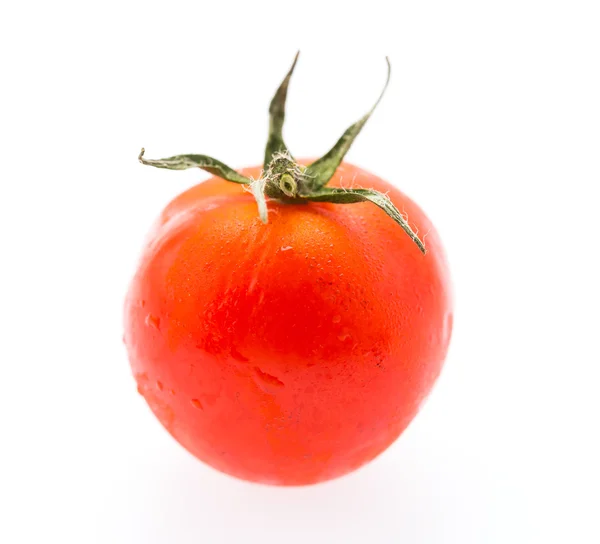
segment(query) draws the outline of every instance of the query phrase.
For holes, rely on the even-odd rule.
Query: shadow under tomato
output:
[[[487,471],[459,451],[418,451],[407,441],[393,446],[378,459],[355,473],[333,481],[308,487],[284,488],[246,483],[221,474],[201,464],[183,451],[176,451],[150,464],[132,466],[131,479],[116,495],[110,509],[118,509],[119,531],[128,535],[124,542],[157,543],[239,542],[284,543],[329,542],[486,542],[501,530],[506,507],[498,508],[499,493],[491,471]],[[105,526],[106,536],[118,543],[109,526]],[[114,513],[104,519],[115,519]]]

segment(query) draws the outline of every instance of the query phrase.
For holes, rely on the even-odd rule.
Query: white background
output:
[[[8,544],[25,542],[182,544],[193,543],[468,543],[599,542],[599,335],[600,55],[598,2],[535,0],[420,2],[186,2],[6,2],[0,10],[0,222],[1,244],[0,541]],[[135,158],[143,144],[150,158],[188,152],[208,153],[236,167],[261,163],[267,125],[266,107],[298,47],[303,51],[289,93],[286,139],[296,155],[313,156],[323,152],[372,104],[385,78],[384,55],[390,55],[394,75],[387,95],[347,158],[395,183],[422,206],[437,226],[447,246],[456,293],[455,333],[445,369],[426,407],[396,444],[372,464],[350,476],[314,488],[282,489],[251,485],[223,476],[193,459],[165,433],[136,393],[121,340],[123,299],[147,228],[169,199],[206,176],[199,171],[171,172],[142,167]]]

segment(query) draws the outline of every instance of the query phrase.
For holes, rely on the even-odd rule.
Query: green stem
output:
[[[225,164],[209,156],[193,154],[180,155],[158,160],[149,160],[144,158],[144,148],[138,157],[142,164],[174,170],[181,170],[197,167],[228,181],[246,185],[257,201],[259,217],[266,224],[268,220],[268,211],[266,197],[288,204],[315,202],[327,202],[339,204],[348,204],[360,202],[370,202],[380,208],[403,229],[424,255],[426,251],[425,246],[396,207],[387,196],[373,189],[365,188],[346,189],[325,187],[335,173],[356,138],[380,102],[389,84],[391,69],[387,56],[387,79],[378,99],[368,113],[348,128],[329,152],[306,168],[296,163],[284,142],[282,134],[285,118],[285,107],[289,83],[298,59],[298,52],[290,69],[272,99],[269,110],[269,137],[266,147],[263,173],[258,180],[252,180],[240,174]]]

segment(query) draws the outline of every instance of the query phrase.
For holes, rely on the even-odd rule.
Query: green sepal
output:
[[[324,187],[317,191],[307,194],[301,195],[303,199],[315,202],[327,202],[339,204],[348,204],[368,201],[376,205],[380,208],[399,225],[414,242],[422,253],[426,253],[425,246],[396,207],[386,195],[378,191],[371,189],[349,189]]]
[[[270,104],[269,111],[269,135],[265,151],[264,164],[263,168],[266,171],[275,154],[278,153],[286,153],[291,155],[283,139],[282,133],[285,117],[285,108],[289,83],[297,62],[299,54],[299,50],[295,57],[292,65],[284,79],[277,90]]]
[[[388,86],[390,80],[391,70],[389,59],[386,56],[387,68],[387,78],[383,89],[378,99],[369,112],[358,121],[349,127],[343,134],[331,150],[322,157],[307,167],[306,174],[311,180],[311,189],[316,190],[326,185],[332,177],[356,138],[380,102]]]
[[[223,163],[209,156],[196,154],[188,154],[175,156],[158,160],[151,160],[143,158],[145,151],[143,147],[138,158],[142,164],[162,168],[173,170],[183,170],[193,168],[199,168],[208,172],[225,180],[241,184],[250,184],[252,180],[242,175]]]

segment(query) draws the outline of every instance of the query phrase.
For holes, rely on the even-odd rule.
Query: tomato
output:
[[[363,465],[386,449],[407,426],[430,391],[442,367],[452,330],[452,308],[448,271],[441,243],[433,225],[415,203],[387,182],[351,164],[340,163],[329,181],[330,189],[363,187],[388,195],[396,210],[402,210],[417,232],[426,233],[427,254],[373,202],[337,203],[269,198],[267,225],[260,220],[253,195],[242,186],[215,176],[176,197],[161,214],[150,235],[126,300],[125,311],[125,339],[138,390],[167,431],[193,455],[216,469],[249,481],[286,485],[309,484],[341,476]],[[260,167],[243,170],[238,176],[257,179],[264,175]],[[295,171],[304,172],[310,161],[293,161]]]

